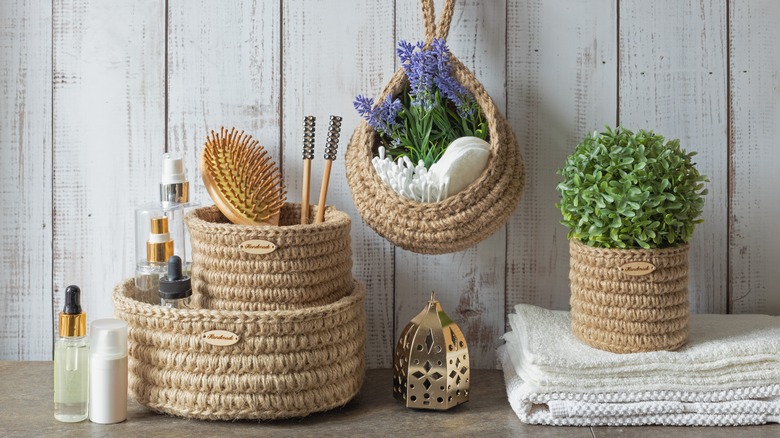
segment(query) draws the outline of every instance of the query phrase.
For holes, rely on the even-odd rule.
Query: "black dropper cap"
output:
[[[71,285],[66,288],[65,293],[65,300],[63,312],[64,314],[73,315],[82,313],[82,309],[80,303],[80,294],[81,292],[79,287],[75,285]]]
[[[159,294],[160,298],[168,300],[186,298],[192,296],[191,281],[190,276],[184,276],[182,272],[182,261],[179,256],[173,255],[168,260],[168,271],[167,275],[161,277],[159,281]]]

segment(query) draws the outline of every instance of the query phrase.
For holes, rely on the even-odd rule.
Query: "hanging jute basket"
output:
[[[596,348],[617,353],[628,353],[677,349],[686,343],[688,336],[689,306],[688,293],[688,245],[664,249],[606,249],[587,246],[572,238],[570,245],[571,320],[573,333],[584,342]]]
[[[398,194],[380,179],[371,162],[380,143],[378,135],[365,120],[360,123],[351,137],[346,154],[347,178],[356,207],[365,222],[379,234],[392,243],[407,250],[423,254],[441,254],[459,251],[470,247],[487,238],[504,225],[518,204],[524,185],[524,168],[515,134],[484,88],[474,76],[455,56],[451,56],[452,75],[473,94],[488,124],[490,147],[490,157],[486,169],[478,179],[463,191],[440,202],[424,203],[413,201]],[[431,43],[434,38],[445,39],[449,31],[455,0],[447,0],[437,26],[434,21],[433,0],[421,0],[427,43]],[[387,95],[398,96],[409,82],[401,67],[394,75],[383,91],[378,101],[383,101]]]
[[[192,275],[194,299],[197,307],[226,310],[289,310],[328,304],[341,298],[350,290],[352,283],[352,259],[350,231],[351,221],[348,215],[331,207],[326,207],[325,222],[318,224],[300,225],[300,204],[287,203],[280,211],[280,226],[251,226],[231,224],[216,207],[204,207],[188,213],[185,218],[191,237],[193,260]],[[270,253],[255,249],[264,247],[274,248]]]
[[[365,290],[362,284],[355,281],[343,296],[329,304],[293,310],[263,311],[242,311],[173,309],[134,300],[135,288],[133,278],[116,286],[113,296],[115,316],[127,322],[129,329],[129,393],[137,402],[156,411],[182,417],[208,420],[275,419],[300,417],[344,405],[359,392],[364,376],[365,315],[363,306]]]

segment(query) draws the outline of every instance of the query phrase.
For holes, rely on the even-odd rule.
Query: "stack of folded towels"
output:
[[[780,317],[761,315],[691,315],[689,342],[679,350],[628,354],[616,354],[589,347],[571,334],[569,312],[549,310],[520,304],[509,318],[512,330],[504,336],[506,343],[497,350],[503,366],[510,404],[521,420],[531,424],[593,426],[602,425],[741,425],[780,422]]]

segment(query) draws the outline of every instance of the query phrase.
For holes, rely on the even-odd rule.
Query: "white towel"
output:
[[[506,345],[498,348],[499,360],[503,367],[509,403],[522,422],[533,424],[579,426],[624,426],[657,424],[666,425],[717,426],[761,424],[780,421],[780,384],[754,388],[740,388],[733,390],[717,390],[702,393],[681,391],[629,391],[606,393],[558,392],[554,391],[534,392],[517,374]],[[728,400],[724,401],[686,401],[682,400]]]
[[[689,343],[676,352],[663,351],[633,354],[617,354],[590,348],[571,334],[569,312],[548,310],[528,305],[518,305],[508,319],[513,330],[504,336],[518,376],[534,391],[570,391],[600,393],[646,390],[692,391],[710,393],[714,387],[724,390],[780,384],[780,317],[761,315],[691,315]]]
[[[655,424],[682,425],[740,425],[780,422],[780,318],[762,315],[691,315],[689,343],[677,352],[664,351],[632,354],[616,354],[588,347],[571,334],[569,312],[552,311],[529,305],[518,305],[510,319],[512,330],[505,335],[506,344],[498,351],[505,375],[510,403],[522,421],[535,424],[576,425],[632,425]]]

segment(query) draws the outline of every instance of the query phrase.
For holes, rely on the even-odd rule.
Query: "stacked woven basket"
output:
[[[183,417],[212,420],[271,419],[298,417],[344,405],[356,395],[362,385],[364,370],[365,318],[363,306],[365,289],[351,274],[350,218],[329,206],[324,224],[299,225],[300,205],[288,204],[281,210],[280,227],[233,225],[214,207],[202,208],[189,213],[185,219],[191,234],[193,254],[193,294],[196,310],[172,309],[137,301],[132,279],[117,285],[113,298],[116,316],[129,324],[130,393],[140,403],[154,410]],[[238,341],[230,345],[214,345],[206,341],[209,333],[218,330],[233,335]],[[271,242],[275,250],[265,254],[255,254],[241,249],[247,241]]]

